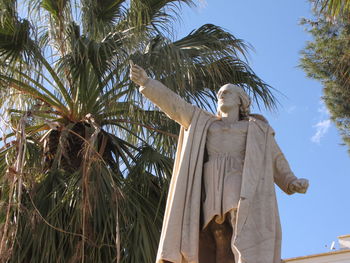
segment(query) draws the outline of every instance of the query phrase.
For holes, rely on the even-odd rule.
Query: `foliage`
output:
[[[215,90],[224,83],[235,83],[245,88],[257,102],[262,102],[268,108],[274,108],[275,102],[270,87],[257,77],[244,60],[248,45],[217,26],[206,24],[179,40],[174,40],[172,26],[180,12],[181,5],[194,5],[193,0],[28,0],[24,1],[0,0],[0,99],[3,136],[0,152],[0,262],[154,262],[160,232],[167,189],[169,183],[179,126],[142,99],[128,76],[130,59],[147,69],[150,76],[160,79],[169,87],[189,101],[203,107],[210,108],[215,97]]]
[[[339,18],[343,17],[345,18],[349,18],[350,10],[350,1],[348,0],[314,0],[314,1],[318,7],[320,12],[324,13],[324,14],[335,18]]]
[[[326,17],[320,15],[318,21],[303,20],[303,24],[308,27],[309,33],[313,36],[314,40],[309,42],[302,52],[301,66],[310,78],[316,79],[322,83],[324,94],[323,99],[330,113],[332,119],[338,128],[342,136],[344,142],[348,147],[350,152],[350,74],[350,21],[343,20],[335,22],[330,20]]]

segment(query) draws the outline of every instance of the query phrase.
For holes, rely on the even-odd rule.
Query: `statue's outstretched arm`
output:
[[[188,128],[191,122],[191,121],[195,107],[191,104],[186,102],[185,100],[175,93],[169,89],[159,81],[148,78],[146,72],[140,67],[136,65],[131,65],[130,76],[131,80],[140,86],[139,91],[153,103],[157,106],[172,119],[174,120],[184,127]]]
[[[273,137],[272,143],[274,167],[274,178],[275,182],[282,190],[288,194],[292,194],[296,192],[301,193],[306,193],[309,185],[308,180],[302,178],[298,179],[293,173],[290,168],[289,164],[284,155],[277,144]]]

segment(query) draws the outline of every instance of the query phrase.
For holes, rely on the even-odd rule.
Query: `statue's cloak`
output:
[[[231,245],[237,263],[281,263],[280,253],[281,249],[281,230],[274,184],[275,183],[284,191],[289,194],[288,189],[288,184],[296,178],[287,165],[287,169],[278,169],[272,149],[275,142],[272,128],[265,122],[252,117],[249,120],[244,167],[243,170],[241,191],[234,234]],[[189,129],[181,128],[172,178],[169,190],[159,247],[156,262],[161,263],[165,261],[176,263],[213,263],[213,256],[209,250],[199,248],[204,240],[200,240],[201,217],[202,172],[207,131],[211,123],[217,119],[215,116],[200,109],[195,108]],[[216,244],[206,244],[212,246]]]

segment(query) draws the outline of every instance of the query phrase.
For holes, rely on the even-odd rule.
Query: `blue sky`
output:
[[[312,18],[309,1],[294,0],[268,1],[254,0],[237,1],[219,0],[207,0],[198,7],[191,9],[184,9],[181,16],[183,20],[178,32],[179,37],[206,23],[211,23],[222,27],[253,45],[255,51],[250,53],[250,64],[256,73],[264,80],[284,95],[277,95],[281,105],[276,113],[261,112],[268,118],[271,125],[275,130],[277,140],[297,177],[309,178],[310,184],[309,192],[305,195],[296,195],[288,196],[278,190],[278,199],[283,232],[282,257],[286,258],[300,256],[329,251],[329,246],[340,235],[350,234],[350,205],[349,201],[350,169],[350,160],[345,147],[340,145],[342,141],[334,124],[329,121],[328,113],[321,101],[322,87],[320,83],[306,78],[305,73],[298,67],[300,55],[300,51],[311,38],[299,23],[302,17]],[[260,112],[255,108],[255,112]]]

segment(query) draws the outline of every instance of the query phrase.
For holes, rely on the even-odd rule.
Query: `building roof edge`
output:
[[[350,253],[350,249],[343,249],[341,250],[333,251],[322,253],[315,254],[304,256],[296,257],[285,259],[281,262],[291,262],[296,260],[312,258],[326,256],[334,254],[337,254]]]

